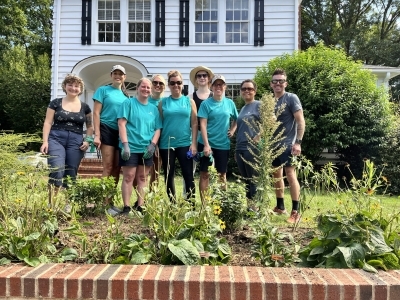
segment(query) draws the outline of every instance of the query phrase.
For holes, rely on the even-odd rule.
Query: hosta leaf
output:
[[[8,259],[4,257],[0,259],[0,265],[6,265],[11,263],[11,260]]]
[[[368,272],[374,273],[378,273],[378,271],[371,265],[367,263],[364,263],[362,269]]]
[[[334,226],[329,232],[328,236],[325,238],[329,240],[330,239],[336,239],[340,236],[341,232],[341,227],[339,226]]]
[[[55,254],[57,251],[56,247],[52,244],[47,244],[47,248],[48,250],[51,254]]]
[[[40,233],[39,232],[35,232],[26,237],[24,237],[24,240],[29,241],[38,239],[40,237]]]
[[[147,253],[142,250],[141,250],[137,252],[132,256],[132,257],[130,262],[133,264],[145,264],[149,262],[151,258],[151,253]]]
[[[372,245],[375,247],[373,253],[374,254],[381,254],[389,252],[393,251],[392,250],[386,243],[384,239],[383,232],[380,228],[376,227],[372,227],[371,229],[370,227],[370,237]]]
[[[189,241],[185,239],[181,239],[183,240],[174,240],[169,243],[168,244],[168,248],[172,253],[175,256],[183,263],[186,265],[196,265],[200,259],[200,255],[198,251],[194,245]]]
[[[218,246],[218,250],[222,252],[223,254],[227,255],[231,255],[231,249],[229,245],[227,244],[229,243],[223,242],[225,243],[220,243]]]
[[[312,249],[310,253],[310,255],[314,255],[323,253],[325,249],[323,248],[325,247],[316,247]]]
[[[26,263],[31,266],[34,267],[35,267],[40,264],[40,260],[37,258],[31,258],[25,257],[27,258],[24,258],[25,263]]]
[[[78,254],[76,250],[72,248],[64,248],[61,254],[62,257],[64,261],[71,261],[77,258],[78,256]]]
[[[361,244],[356,243],[352,243],[346,247],[342,247],[338,246],[337,248],[339,249],[342,254],[346,264],[348,268],[353,268],[354,266],[354,262],[358,260],[362,260],[362,262],[365,258],[365,251]]]

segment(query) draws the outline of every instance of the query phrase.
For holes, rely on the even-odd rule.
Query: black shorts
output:
[[[285,166],[284,167],[292,166],[292,155],[291,150],[292,152],[292,146],[290,145],[288,145],[284,152],[281,155],[274,159],[273,163],[272,161],[272,166],[275,167]]]
[[[119,162],[119,166],[123,166],[136,167],[139,165],[143,165],[149,167],[151,167],[153,164],[153,157],[154,155],[148,159],[143,159],[143,157],[144,153],[131,153],[130,158],[126,161],[122,159],[121,155],[121,151],[120,149]]]
[[[120,147],[119,146],[119,131],[112,128],[104,124],[100,123],[100,130],[101,134],[100,139],[102,144],[112,146],[116,148]]]
[[[227,173],[228,162],[229,158],[229,151],[231,150],[223,150],[219,149],[211,148],[215,167],[218,173]],[[212,165],[212,163],[209,158],[210,157],[203,156],[200,160],[200,171],[203,172],[208,172],[208,167]],[[198,143],[198,152],[202,152],[204,148],[204,144]]]

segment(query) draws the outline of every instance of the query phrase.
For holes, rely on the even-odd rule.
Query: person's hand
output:
[[[232,131],[229,129],[227,133],[228,137],[231,138],[233,137],[234,133],[234,131]]]
[[[253,138],[253,142],[257,144],[260,142],[261,135],[259,134],[255,135]]]
[[[48,152],[48,142],[43,142],[42,146],[40,148],[40,152],[43,154],[47,154]]]
[[[159,156],[159,149],[158,145],[156,145],[156,149],[154,154],[157,159]]]
[[[301,154],[301,145],[296,143],[292,145],[292,149],[291,153],[293,156],[297,156]]]
[[[100,137],[96,135],[94,138],[94,142],[93,142],[97,149],[99,149],[101,145]]]
[[[212,153],[211,148],[210,146],[204,146],[203,152],[205,157],[206,155],[207,157]]]
[[[190,152],[191,150],[192,156],[195,156],[197,152],[197,145],[195,144],[191,144],[190,149],[189,147]]]
[[[89,147],[89,142],[85,141],[84,141],[80,147],[81,152],[82,151],[86,151]]]
[[[144,152],[143,158],[146,159],[147,159],[151,158],[154,154],[156,147],[155,143],[151,142],[146,148]]]
[[[121,158],[126,161],[129,160],[130,156],[130,150],[128,142],[124,142],[126,143],[123,143],[123,148],[121,152]]]

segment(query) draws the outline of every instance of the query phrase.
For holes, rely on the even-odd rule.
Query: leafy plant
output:
[[[251,223],[251,226],[254,231],[254,240],[251,247],[252,256],[261,261],[262,265],[273,267],[284,267],[293,266],[295,262],[299,262],[296,256],[300,246],[296,244],[292,235],[288,233],[281,233],[277,227],[272,226],[268,219],[264,218]]]
[[[116,193],[115,180],[111,177],[101,177],[103,178],[80,179],[73,181],[69,180],[68,183],[67,195],[68,201],[76,205],[78,212],[82,215],[86,215],[91,214],[96,215],[100,213],[103,213],[106,206],[105,201],[106,198],[112,198]]]

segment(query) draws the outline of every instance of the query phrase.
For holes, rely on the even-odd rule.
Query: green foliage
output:
[[[279,232],[278,228],[271,225],[270,221],[264,217],[260,220],[251,223],[251,226],[254,231],[254,240],[251,248],[252,256],[260,260],[263,266],[274,267],[286,267],[293,266],[295,262],[298,262],[296,255],[300,247],[295,242],[291,234]]]
[[[46,111],[50,98],[50,82],[51,72],[49,66],[49,57],[45,55],[35,57],[31,54],[27,54],[21,47],[15,47],[3,54],[1,63],[0,64],[2,71],[0,75],[0,85],[3,87],[0,92],[0,129],[7,130],[12,130],[18,133],[30,132],[29,133],[41,132]]]
[[[223,184],[219,182],[217,173],[215,168],[209,168],[210,180],[209,188],[205,196],[205,201],[214,204],[214,214],[218,215],[228,230],[238,230],[243,224],[243,219],[246,214],[247,204],[245,185],[239,181],[235,182],[228,182],[226,191],[224,188]]]
[[[388,98],[388,94],[383,87],[377,88],[375,79],[368,70],[363,70],[360,63],[355,62],[342,51],[319,45],[297,53],[287,54],[274,58],[266,64],[258,68],[255,77],[258,87],[258,92],[262,94],[270,90],[269,84],[273,71],[278,67],[286,70],[288,77],[288,84],[287,91],[297,93],[302,103],[307,129],[303,139],[302,152],[315,163],[319,158],[324,148],[336,147],[339,153],[343,153],[343,158],[354,166],[356,161],[360,161],[363,157],[367,157],[370,147],[377,145],[382,141],[393,119],[393,115]],[[346,154],[346,149],[352,147],[357,150]]]
[[[114,181],[113,177],[108,177],[85,179],[78,179],[72,182],[70,179],[68,182],[68,189],[66,190],[68,201],[72,203],[76,206],[78,210],[81,215],[85,215],[92,214],[97,215],[103,212],[106,206],[105,199],[109,198],[111,199],[116,193],[115,181]]]
[[[306,172],[304,167],[302,173],[307,182],[321,184],[321,180],[313,180],[323,178],[328,179],[330,185],[335,193],[331,196],[339,202],[336,211],[322,213],[317,218],[317,227],[320,234],[312,240],[308,246],[300,250],[301,266],[332,268],[361,268],[370,272],[376,272],[376,267],[386,270],[400,268],[398,247],[400,240],[397,234],[399,213],[388,217],[383,216],[379,200],[374,197],[377,191],[387,184],[386,179],[376,168],[373,162],[365,159],[361,179],[356,179],[349,169],[351,175],[350,181],[344,178],[346,189],[341,188],[337,179],[333,179],[334,173],[329,172],[330,176],[325,177],[314,175],[318,173],[310,169]],[[355,203],[351,208],[350,203]],[[328,182],[322,185],[328,186]]]

